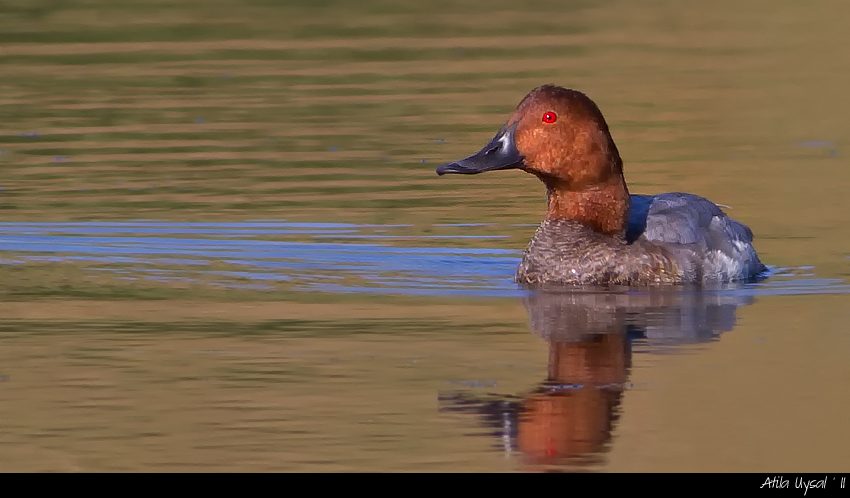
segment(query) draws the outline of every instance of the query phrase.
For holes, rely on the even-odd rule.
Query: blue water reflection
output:
[[[272,290],[273,286],[261,285],[270,282],[290,282],[296,289],[329,292],[400,292],[414,294],[469,293],[487,295],[511,295],[520,293],[510,282],[520,254],[513,250],[451,247],[402,247],[390,245],[393,240],[480,238],[502,238],[506,236],[477,234],[413,235],[391,233],[404,225],[354,225],[323,223],[313,224],[277,222],[224,223],[176,223],[142,222],[114,223],[90,222],[86,223],[0,223],[0,251],[7,253],[0,262],[7,264],[33,262],[80,262],[131,265],[124,268],[93,268],[104,271],[131,271],[138,277],[154,281],[183,280],[203,277],[234,277],[258,281],[256,288]],[[218,263],[245,267],[237,270],[206,270],[202,268]],[[330,242],[327,238],[380,240],[380,243]],[[192,267],[172,270],[178,274],[162,276],[164,267]],[[303,242],[305,236],[316,241]]]
[[[202,281],[210,285],[274,290],[278,284],[286,283],[289,289],[338,293],[400,293],[414,295],[455,295],[500,296],[523,295],[511,279],[522,254],[520,250],[468,247],[432,246],[440,240],[508,238],[491,224],[437,225],[426,235],[411,234],[408,225],[360,225],[333,223],[294,223],[269,221],[236,223],[179,223],[139,221],[130,222],[28,223],[0,223],[0,264],[24,264],[32,262],[82,262],[88,270],[121,273],[122,277],[156,282],[179,281]],[[813,276],[809,268],[773,268],[774,278],[765,282],[712,290],[739,295],[816,294],[850,292],[850,287],[840,280],[807,278]],[[423,240],[422,246],[409,246],[415,240]],[[441,230],[464,232],[439,234]],[[213,267],[223,264],[229,268]]]

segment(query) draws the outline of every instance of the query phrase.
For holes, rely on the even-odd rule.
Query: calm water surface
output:
[[[535,2],[519,11],[513,2],[287,2],[190,2],[4,2],[0,9],[0,393],[0,471],[206,470],[213,471],[498,471],[579,470],[616,471],[844,471],[850,463],[846,351],[850,350],[850,246],[848,173],[847,6],[841,2],[650,2]],[[625,161],[632,192],[690,191],[713,199],[754,230],[758,252],[773,271],[763,282],[705,289],[580,289],[558,294],[531,294],[512,283],[513,271],[543,211],[543,192],[536,180],[516,171],[461,178],[436,178],[434,166],[479,150],[528,89],[549,82],[584,90],[601,106]]]

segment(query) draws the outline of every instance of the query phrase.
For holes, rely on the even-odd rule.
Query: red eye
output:
[[[548,123],[552,123],[556,122],[557,118],[557,117],[556,113],[549,111],[551,112],[546,112],[543,116],[543,122]]]

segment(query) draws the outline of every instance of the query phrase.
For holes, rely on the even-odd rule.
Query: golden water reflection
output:
[[[737,307],[752,303],[752,298],[733,294],[707,293],[698,289],[669,291],[624,291],[620,293],[600,288],[595,292],[534,293],[523,299],[533,333],[547,343],[549,351],[547,378],[532,390],[519,395],[506,397],[458,392],[444,392],[441,397],[443,410],[479,413],[484,423],[494,429],[493,434],[508,455],[515,451],[532,467],[565,468],[602,465],[617,420],[624,391],[629,388],[628,378],[635,344],[644,351],[660,352],[666,348],[714,340],[734,327]]]

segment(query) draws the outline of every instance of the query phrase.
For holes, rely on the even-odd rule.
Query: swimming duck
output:
[[[516,274],[516,281],[523,284],[641,285],[727,282],[753,279],[766,270],[752,245],[752,232],[748,227],[730,218],[715,203],[694,194],[670,193],[655,195],[630,195],[624,178],[622,161],[602,113],[591,99],[581,92],[552,85],[545,85],[532,90],[520,103],[507,122],[484,148],[474,155],[439,167],[436,174],[475,174],[492,170],[519,169],[535,175],[546,185],[548,196],[547,214],[528,246]]]

